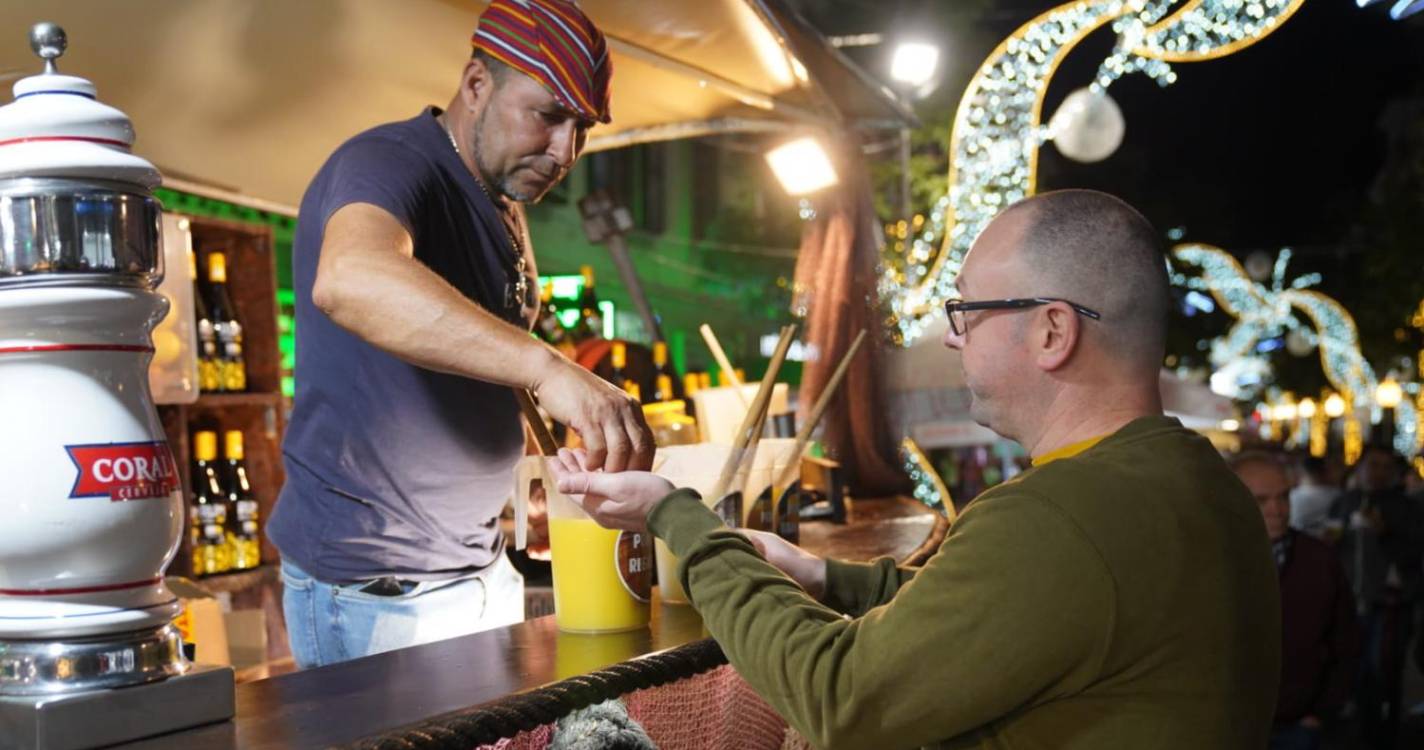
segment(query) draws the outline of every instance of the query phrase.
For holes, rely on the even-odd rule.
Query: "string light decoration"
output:
[[[1355,464],[1363,454],[1363,432],[1360,420],[1356,418],[1354,408],[1352,404],[1345,414],[1342,458],[1347,466]],[[1353,404],[1353,398],[1348,401]]]
[[[1244,49],[1277,29],[1304,0],[1188,0],[1168,16],[1175,0],[1080,0],[1052,9],[1021,26],[991,52],[966,89],[957,110],[949,144],[950,164],[948,192],[937,200],[927,221],[912,234],[896,225],[887,259],[882,265],[878,292],[887,309],[887,326],[894,341],[907,346],[917,339],[954,293],[953,283],[973,240],[1000,210],[1035,193],[1038,150],[1049,134],[1040,122],[1043,100],[1054,73],[1068,53],[1090,33],[1113,21],[1119,41],[1091,84],[1102,91],[1120,76],[1140,70],[1166,86],[1175,80],[1172,63],[1213,59]]]
[[[904,470],[913,483],[913,496],[927,506],[943,514],[952,522],[957,514],[949,490],[917,444],[913,439],[906,437],[901,442],[900,451]]]
[[[1410,391],[1412,386],[1412,392],[1416,400],[1416,411],[1419,417],[1416,428],[1422,442],[1424,442],[1424,387],[1420,387],[1424,382],[1424,348],[1416,354],[1416,382],[1406,386],[1406,391]],[[1424,333],[1424,300],[1421,300],[1417,309],[1411,317],[1410,325]],[[1424,455],[1414,458],[1422,476],[1424,476]]]
[[[1320,274],[1306,274],[1287,284],[1284,277],[1292,252],[1283,248],[1274,265],[1270,287],[1255,282],[1233,256],[1218,247],[1196,243],[1175,245],[1171,253],[1176,262],[1200,269],[1200,274],[1192,276],[1174,268],[1170,275],[1175,285],[1210,293],[1225,312],[1237,319],[1229,331],[1212,342],[1209,358],[1213,366],[1220,369],[1243,358],[1259,357],[1257,343],[1295,331],[1318,349],[1325,376],[1335,389],[1347,395],[1352,415],[1356,407],[1368,408],[1371,423],[1381,420],[1382,410],[1373,398],[1379,382],[1373,369],[1360,351],[1357,325],[1346,309],[1335,300],[1309,287],[1319,283]],[[1395,430],[1394,448],[1406,456],[1419,450],[1420,432],[1415,404],[1404,398],[1394,410]],[[1310,328],[1294,313],[1303,313]],[[1347,422],[1347,443],[1350,435]]]
[[[1322,458],[1326,456],[1328,447],[1328,434],[1330,418],[1322,405],[1311,417],[1309,423],[1309,451],[1312,456]]]

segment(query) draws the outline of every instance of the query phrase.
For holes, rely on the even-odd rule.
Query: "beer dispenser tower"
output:
[[[147,373],[153,350],[150,334],[168,306],[154,290],[162,277],[157,169],[131,152],[134,130],[124,113],[98,102],[91,81],[58,73],[55,62],[67,47],[63,29],[43,22],[30,30],[31,47],[46,65],[43,72],[16,82],[13,103],[0,107],[0,748],[83,748],[119,742],[231,718],[234,704],[232,669],[195,667],[185,659],[173,620],[182,607],[161,576],[178,548],[183,525],[181,481],[150,395]]]

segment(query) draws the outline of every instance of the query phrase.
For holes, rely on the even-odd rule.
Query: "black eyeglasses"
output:
[[[1000,309],[1026,309],[1060,301],[1070,306],[1075,312],[1091,319],[1097,320],[1101,318],[1098,312],[1064,299],[1056,298],[1036,297],[981,301],[948,300],[945,304],[946,313],[955,336],[963,336],[967,330],[964,314],[970,311]]]

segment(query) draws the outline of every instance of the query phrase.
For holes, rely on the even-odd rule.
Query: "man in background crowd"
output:
[[[1290,492],[1289,504],[1290,526],[1318,539],[1326,539],[1330,518],[1331,509],[1343,494],[1337,483],[1331,481],[1329,466],[1324,458],[1307,455],[1298,462],[1298,483]]]
[[[1353,594],[1334,550],[1323,541],[1291,527],[1288,522],[1294,515],[1291,482],[1284,465],[1270,454],[1249,451],[1231,459],[1231,466],[1256,500],[1263,516],[1279,575],[1282,613],[1282,676],[1269,750],[1314,750],[1320,747],[1322,728],[1342,708],[1349,697],[1358,665],[1359,637]]]

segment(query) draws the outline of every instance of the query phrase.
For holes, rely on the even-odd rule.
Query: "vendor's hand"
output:
[[[602,468],[608,471],[643,470],[650,468],[655,448],[654,439],[637,401],[591,372],[559,356],[549,371],[538,380],[534,391],[541,405],[553,418],[577,431],[587,451],[586,464],[592,470]]]
[[[614,473],[595,470],[587,452],[583,450],[560,449],[558,456],[548,459],[547,464],[556,479],[559,491],[572,497],[596,522],[607,528],[640,531],[646,531],[647,517],[655,505],[675,489],[671,482],[655,474],[643,471],[626,471]]]
[[[769,532],[747,529],[739,529],[758,550],[769,563],[780,570],[795,581],[813,597],[819,600],[824,593],[825,585],[826,564],[825,560],[806,551],[778,536]]]

